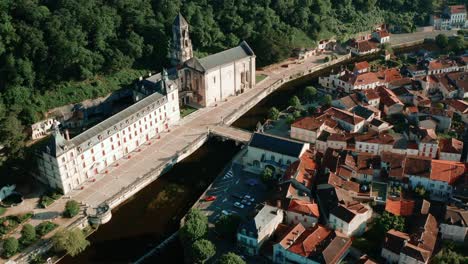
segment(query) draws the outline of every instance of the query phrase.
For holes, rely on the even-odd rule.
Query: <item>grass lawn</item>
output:
[[[185,105],[180,108],[180,114],[182,118],[196,111],[198,109],[188,106],[189,105]]]
[[[256,83],[258,83],[266,78],[267,76],[263,74],[257,74],[256,77]]]

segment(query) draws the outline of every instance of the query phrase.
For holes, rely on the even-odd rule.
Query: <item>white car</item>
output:
[[[251,201],[249,202],[253,202],[256,200],[254,198],[249,195],[245,195],[244,198],[246,200]]]
[[[234,205],[235,207],[240,208],[244,208],[244,205],[238,202],[235,202]]]
[[[250,206],[252,203],[248,200],[244,199],[240,202],[243,204],[247,206]]]
[[[221,214],[222,212],[222,214],[228,216],[232,214],[230,212],[226,210],[222,210]]]

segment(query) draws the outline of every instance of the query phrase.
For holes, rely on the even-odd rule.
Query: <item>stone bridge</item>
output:
[[[235,141],[239,143],[245,144],[249,142],[252,136],[252,132],[229,126],[222,125],[219,125],[210,127],[208,131],[210,135],[220,137],[223,139],[229,139]]]

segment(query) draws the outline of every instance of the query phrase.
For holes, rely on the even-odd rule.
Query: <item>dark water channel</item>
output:
[[[222,142],[212,139],[205,144],[197,151],[189,157],[177,164],[167,173],[138,193],[131,199],[112,212],[113,216],[110,222],[102,226],[88,238],[92,244],[83,253],[74,257],[67,256],[60,263],[129,263],[136,260],[178,229],[179,221],[204,190],[234,156],[240,148],[230,141]],[[293,95],[301,95],[306,86],[317,84],[318,77],[340,69],[345,66],[356,61],[371,60],[378,58],[378,54],[357,58],[324,70],[319,71],[287,84],[268,96],[233,124],[233,126],[249,130],[253,130],[258,122],[264,121],[267,115],[268,109],[274,106],[280,109],[287,107],[288,101]],[[176,243],[168,247],[166,251],[156,258],[149,258],[147,263],[183,263],[182,248]],[[423,46],[414,46],[397,52],[407,52],[427,47]]]

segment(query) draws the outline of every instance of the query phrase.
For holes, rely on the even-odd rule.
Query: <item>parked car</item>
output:
[[[252,203],[249,201],[245,199],[244,199],[240,202],[243,204],[247,206],[250,206]]]
[[[232,214],[230,212],[226,210],[222,210],[221,214],[222,212],[222,214],[228,216]]]
[[[208,196],[204,198],[204,201],[212,201],[216,200],[216,196]]]
[[[243,199],[243,196],[239,194],[233,193],[235,194],[231,194],[232,197],[239,199]]]
[[[246,195],[242,198],[251,202],[255,202],[255,199],[249,195]]]
[[[241,208],[241,209],[245,207],[244,205],[238,202],[235,202],[234,205],[235,207],[240,208]]]

